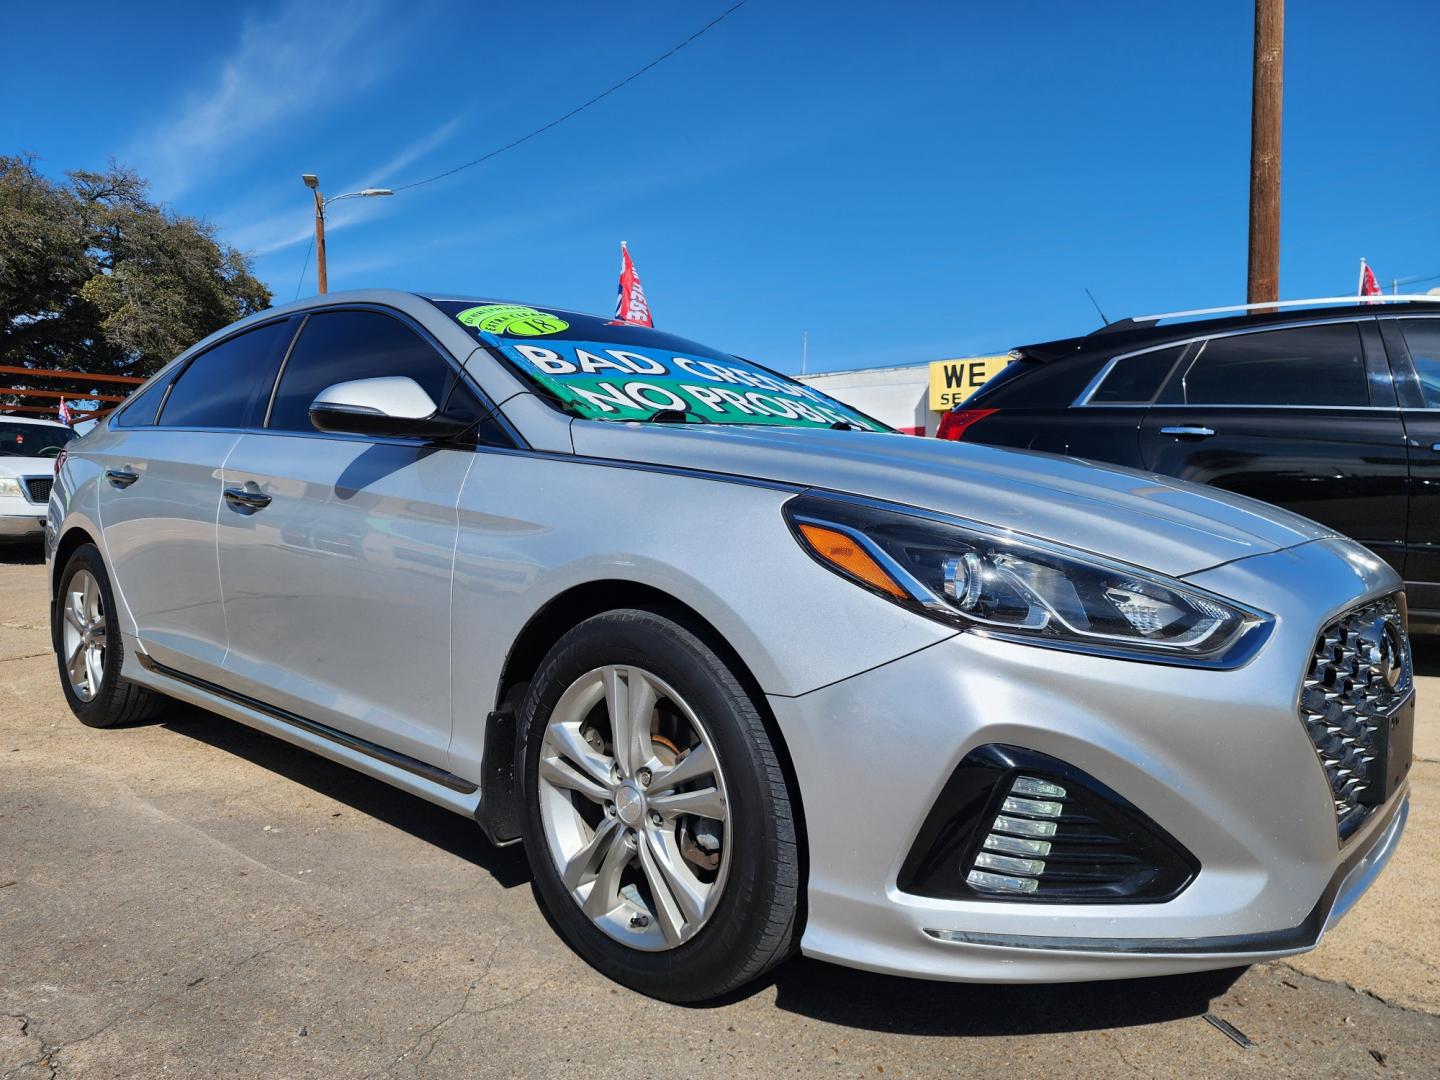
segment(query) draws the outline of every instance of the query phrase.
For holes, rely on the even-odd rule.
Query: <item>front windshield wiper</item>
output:
[[[674,423],[712,423],[710,419],[687,408],[681,407],[663,407],[656,410],[648,416],[641,418],[641,422]]]

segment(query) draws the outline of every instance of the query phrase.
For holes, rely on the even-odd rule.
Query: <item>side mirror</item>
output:
[[[420,385],[408,377],[395,376],[348,381],[329,386],[316,397],[308,410],[312,426],[323,432],[385,437],[440,438],[456,434],[466,426],[466,421],[440,415],[437,405]]]

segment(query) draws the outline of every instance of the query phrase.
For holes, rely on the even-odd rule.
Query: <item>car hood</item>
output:
[[[13,478],[23,476],[53,476],[55,469],[55,458],[0,456],[0,477]]]
[[[1245,497],[1159,475],[1052,455],[910,436],[845,431],[753,426],[628,424],[576,421],[571,426],[576,454],[708,471],[861,495],[930,510],[1053,541],[1174,576],[1194,573],[1227,562],[1338,534],[1314,522]]]

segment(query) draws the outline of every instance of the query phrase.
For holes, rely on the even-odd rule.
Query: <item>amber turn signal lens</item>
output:
[[[837,530],[801,522],[798,527],[813,551],[822,558],[848,574],[896,598],[905,599],[909,595],[875,560],[856,540]]]

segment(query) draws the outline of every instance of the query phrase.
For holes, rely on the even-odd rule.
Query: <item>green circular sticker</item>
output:
[[[569,328],[569,323],[553,315],[527,306],[493,304],[473,307],[460,312],[456,317],[463,325],[477,328],[488,333],[515,336],[539,336],[557,333]]]

